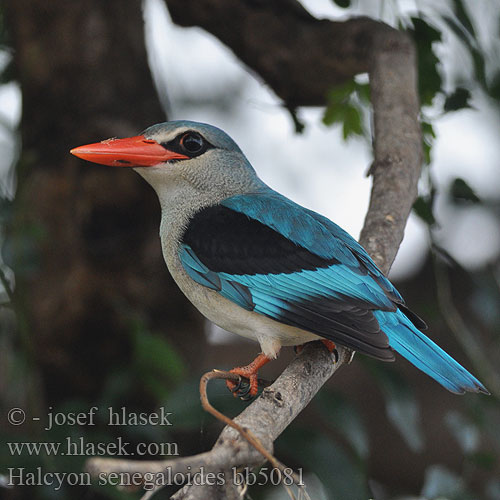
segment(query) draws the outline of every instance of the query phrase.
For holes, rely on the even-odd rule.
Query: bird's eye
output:
[[[189,154],[194,155],[201,153],[205,147],[205,143],[203,138],[197,133],[190,132],[183,135],[180,140],[180,144],[183,149]]]

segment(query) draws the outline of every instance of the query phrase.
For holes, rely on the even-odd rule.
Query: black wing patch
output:
[[[275,274],[299,272],[303,270],[312,270],[338,263],[336,259],[326,260],[289,240],[278,232],[264,224],[243,214],[221,205],[217,205],[200,210],[190,221],[181,240],[186,245],[190,246],[202,263],[215,272],[223,272],[234,275]]]

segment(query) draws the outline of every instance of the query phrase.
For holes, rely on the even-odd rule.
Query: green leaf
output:
[[[432,124],[426,121],[421,121],[421,126],[423,135],[426,140],[431,141],[431,140],[436,138],[436,134],[432,125]]]
[[[429,198],[428,197],[418,196],[413,205],[413,209],[417,216],[419,217],[430,226],[433,226],[436,222],[433,212],[433,208]]]
[[[444,112],[456,111],[461,109],[470,108],[469,100],[471,97],[470,91],[466,89],[461,87],[457,87],[453,93],[446,96],[446,99],[444,105]]]
[[[423,141],[422,148],[423,146],[424,161],[426,165],[430,165],[431,161],[431,156],[432,148],[436,135],[432,124],[425,120],[421,120],[421,125]]]
[[[333,125],[334,123],[338,123],[342,124],[342,131],[344,140],[354,135],[363,136],[363,129],[361,115],[357,107],[347,102],[343,102],[334,105],[330,105],[325,111],[323,118],[323,122],[327,125]]]
[[[347,100],[356,89],[356,83],[354,79],[353,79],[341,85],[337,85],[328,91],[327,98],[329,105],[340,104]]]
[[[465,180],[461,178],[456,178],[452,183],[450,190],[450,194],[452,199],[454,203],[468,202],[473,203],[480,203],[480,198],[476,194],[473,189],[469,186]]]
[[[356,407],[341,394],[324,390],[319,392],[315,399],[315,404],[322,414],[327,423],[342,434],[360,457],[365,458],[369,455],[369,444],[367,431],[360,415]]]
[[[432,160],[431,155],[432,147],[427,142],[423,141],[422,147],[423,151],[423,157],[425,165],[430,165]]]
[[[342,85],[337,86],[331,89],[328,94],[327,99],[328,104],[325,110],[322,121],[325,125],[329,126],[337,123],[342,124],[342,132],[344,140],[346,140],[353,135],[364,136],[364,132],[362,120],[363,103],[368,103],[370,92],[369,84],[358,83],[353,79]]]
[[[343,121],[344,111],[343,105],[331,105],[326,108],[324,115],[322,120],[325,125],[329,126],[335,123],[340,123]]]
[[[359,110],[355,107],[351,105],[351,106],[346,107],[345,112],[343,123],[343,137],[346,141],[350,136],[356,135],[363,136],[363,130],[361,116]]]
[[[416,43],[418,62],[419,88],[419,92],[422,105],[430,105],[437,93],[441,91],[442,80],[437,68],[439,63],[439,60],[433,51],[432,44],[441,40],[441,32],[430,26],[423,18],[411,18],[413,29],[408,30]]]
[[[369,84],[370,83],[356,83],[356,92],[362,103],[369,104],[371,101],[371,88]]]

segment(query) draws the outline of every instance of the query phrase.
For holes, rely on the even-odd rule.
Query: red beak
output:
[[[177,152],[171,151],[165,148],[155,141],[141,135],[123,139],[110,139],[97,143],[78,147],[71,150],[70,153],[78,157],[88,161],[104,165],[112,166],[135,167],[143,167],[154,166],[167,161],[175,159],[188,159],[189,157]]]

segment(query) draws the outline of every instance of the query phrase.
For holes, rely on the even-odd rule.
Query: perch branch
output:
[[[211,0],[166,0],[173,19],[179,25],[203,27],[229,46],[241,60],[253,70],[292,108],[303,105],[324,105],[328,89],[360,73],[368,72],[370,77],[374,120],[374,162],[370,170],[373,180],[370,203],[360,241],[384,273],[388,272],[403,237],[405,224],[416,195],[421,161],[421,140],[418,118],[417,78],[414,47],[406,35],[371,19],[357,18],[341,22],[314,19],[296,0],[257,1]],[[301,355],[296,358],[270,387],[235,419],[240,426],[251,431],[271,454],[274,441],[302,410],[327,380],[352,357],[350,351],[340,348],[338,362],[321,346],[307,345]],[[175,500],[212,500],[241,498],[241,489],[230,480],[232,467],[259,465],[265,459],[234,428],[225,427],[211,451],[196,456],[164,461],[142,462],[102,459],[90,459],[87,468],[95,473],[102,471],[155,471],[163,474],[167,469],[193,472],[203,466],[204,471],[223,472],[226,480],[223,485],[187,485],[174,495]],[[259,36],[254,35],[258,26]]]
[[[234,374],[225,371],[213,370],[213,371],[206,373],[201,377],[200,384],[200,393],[202,408],[226,425],[234,429],[261,455],[276,468],[282,471],[285,467],[266,449],[255,435],[245,427],[243,427],[230,418],[214,408],[208,399],[207,392],[208,381],[216,379],[224,379],[222,380],[232,379]]]

